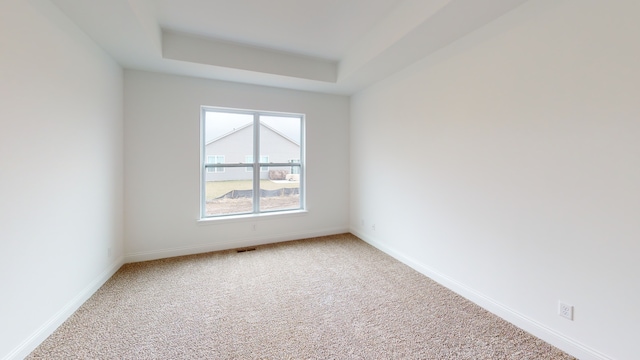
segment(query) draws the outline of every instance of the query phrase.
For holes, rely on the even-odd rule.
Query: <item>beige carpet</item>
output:
[[[28,359],[569,359],[573,358],[482,309],[351,235],[340,235],[264,246],[247,252],[227,251],[125,265],[90,299],[30,355]]]

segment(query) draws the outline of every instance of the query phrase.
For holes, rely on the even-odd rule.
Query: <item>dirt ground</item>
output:
[[[224,198],[207,201],[206,208],[207,216],[230,214],[247,212],[251,212],[253,207],[251,198],[243,198],[233,199]],[[299,195],[292,195],[290,196],[286,196],[264,197],[260,198],[260,206],[261,210],[274,210],[297,209],[300,207],[300,200]]]

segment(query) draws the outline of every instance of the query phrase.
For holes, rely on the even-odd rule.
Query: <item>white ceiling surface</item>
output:
[[[398,4],[401,0],[218,0],[157,0],[159,25],[165,28],[212,38],[248,44],[337,61],[341,59],[352,45]]]
[[[436,51],[520,5],[526,0],[246,0],[51,0],[88,35],[125,68],[304,90],[341,94],[351,94]]]

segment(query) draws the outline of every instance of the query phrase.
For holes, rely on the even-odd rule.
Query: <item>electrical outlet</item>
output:
[[[376,225],[374,224],[372,224],[371,229],[374,231],[376,231]]]
[[[573,320],[573,315],[574,307],[571,305],[564,303],[561,300],[559,303],[559,307],[558,311],[560,316],[570,320]]]
[[[109,247],[108,246],[107,253],[108,258],[111,258],[112,254],[112,249],[113,248]]]
[[[257,227],[256,224],[252,224],[252,231],[256,231]]]

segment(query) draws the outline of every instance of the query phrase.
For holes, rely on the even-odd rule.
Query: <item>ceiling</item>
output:
[[[349,48],[382,18],[399,4],[399,0],[270,0],[157,0],[159,26],[164,28],[211,38],[235,42],[331,60],[338,61],[344,56]]]
[[[527,0],[223,0],[50,0],[56,5],[89,36],[125,68],[304,90],[341,94],[351,94],[427,56],[520,5]]]

